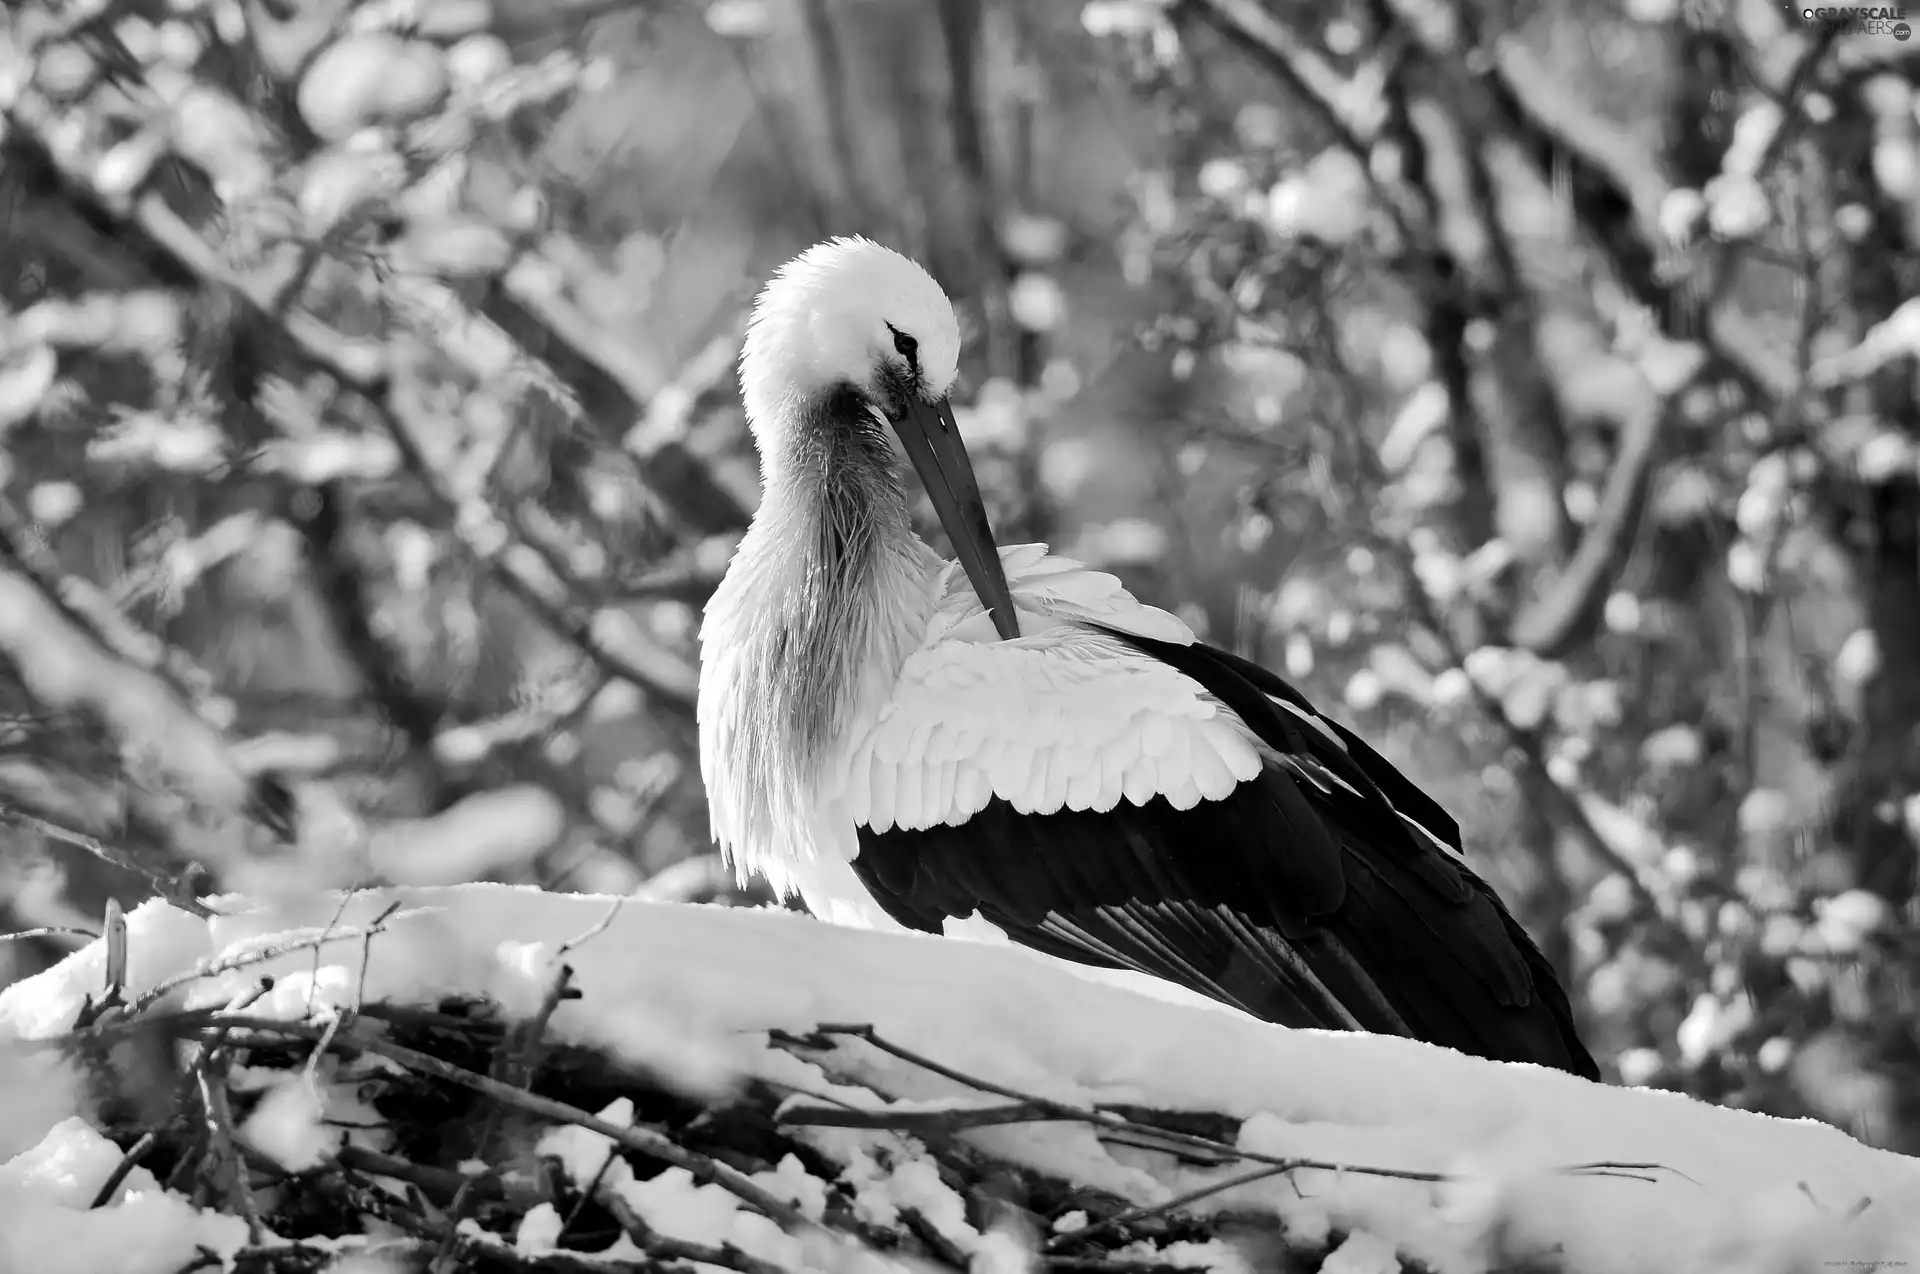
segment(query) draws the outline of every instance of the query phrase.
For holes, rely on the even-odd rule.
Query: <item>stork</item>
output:
[[[833,238],[784,265],[759,295],[739,363],[744,405],[762,466],[764,497],[703,617],[698,713],[701,760],[714,838],[741,877],[757,872],[825,918],[943,932],[949,922],[983,918],[1018,943],[1081,964],[1150,974],[1283,1026],[1404,1035],[1495,1060],[1536,1063],[1597,1079],[1552,966],[1488,885],[1466,865],[1456,821],[1376,752],[1267,669],[1202,643],[1176,616],[1135,600],[1116,578],[1032,545],[998,548],[948,399],[962,344],[952,305],[936,282],[912,260],[863,238]],[[914,533],[901,449],[925,488],[958,560],[945,562]]]

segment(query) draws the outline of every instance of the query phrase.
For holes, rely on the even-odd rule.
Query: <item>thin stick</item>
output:
[[[625,895],[613,898],[610,906],[600,919],[577,936],[564,943],[557,949],[556,956],[564,956],[607,930],[622,911],[628,899]]]
[[[401,910],[402,903],[396,899],[383,909],[377,917],[365,928],[362,940],[361,963],[353,1004],[355,1014],[364,1003],[366,977],[371,965],[371,949],[374,936],[383,930],[384,924]],[[319,949],[316,945],[315,952],[316,964],[319,958]]]
[[[132,1171],[150,1154],[157,1144],[157,1135],[153,1130],[144,1134],[128,1149],[107,1179],[96,1193],[89,1207],[91,1211],[107,1206],[113,1199]]]
[[[794,1093],[818,1103],[795,1102],[782,1108],[780,1122],[797,1126],[830,1127],[920,1132],[953,1132],[965,1129],[1061,1119],[1060,1114],[1040,1103],[1020,1101],[931,1110],[856,1107],[849,1104],[828,1102],[814,1094],[795,1088]],[[1169,1131],[1191,1135],[1212,1136],[1177,1126],[1185,1112],[1172,1112],[1115,1103],[1095,1103],[1090,1109],[1163,1133]],[[1206,1121],[1237,1127],[1239,1121],[1209,1117]],[[1214,1140],[1230,1141],[1231,1131],[1225,1136],[1214,1136]],[[1203,1122],[1198,1117],[1188,1122]]]
[[[81,850],[102,862],[143,879],[157,896],[177,907],[204,918],[217,914],[192,894],[184,876],[176,877],[140,862],[127,853],[110,847],[96,837],[0,802],[0,821],[38,834],[51,841]]]
[[[1034,1103],[1022,1102],[943,1110],[903,1110],[832,1105],[815,1105],[803,1102],[783,1105],[776,1119],[784,1126],[894,1131],[919,1135],[932,1132],[945,1133],[1022,1123],[1063,1121],[1061,1113]]]
[[[605,1178],[614,1163],[619,1160],[619,1150],[611,1147],[585,1189],[581,1191],[563,1221],[556,1241],[568,1233],[584,1212],[587,1204],[598,1198]]]
[[[1087,1241],[1093,1236],[1151,1217],[1166,1215],[1213,1195],[1284,1174],[1292,1169],[1279,1165],[1271,1165],[1216,1181],[1155,1205],[1146,1205],[1120,1212],[1079,1230],[1057,1235],[1042,1246],[1042,1253],[1052,1254],[1064,1247]]]
[[[198,1087],[208,1132],[207,1157],[213,1161],[212,1171],[224,1179],[221,1183],[232,1204],[245,1221],[250,1244],[259,1244],[265,1231],[245,1173],[245,1167],[234,1136],[233,1120],[223,1076],[211,1075],[212,1067],[203,1065],[198,1068]]]
[[[14,942],[40,938],[61,937],[71,937],[86,940],[97,940],[101,935],[85,929],[70,927],[47,926],[31,929],[4,933],[0,933],[0,943]]]
[[[143,1012],[171,992],[189,983],[258,965],[298,951],[316,949],[332,941],[347,941],[385,931],[387,921],[392,915],[391,910],[378,921],[363,928],[330,929],[218,960],[157,984],[134,1001],[132,1011],[137,1014]],[[402,918],[420,913],[411,911],[402,914]]]
[[[311,965],[306,1010],[310,1016],[315,1010],[314,996],[320,983],[319,977],[321,965],[321,944],[316,944],[313,949],[313,957]],[[357,888],[350,888],[342,892],[333,914],[330,918],[323,932],[331,933],[358,892]]]

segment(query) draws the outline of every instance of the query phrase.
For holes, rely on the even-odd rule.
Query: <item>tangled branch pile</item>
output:
[[[1315,1168],[1438,1183],[1440,1175],[1281,1158],[1235,1147],[1240,1121],[1218,1114],[1072,1105],[968,1076],[859,1026],[825,1025],[806,1035],[767,1031],[767,1046],[800,1062],[716,1095],[689,1095],[686,1086],[597,1050],[546,1038],[545,1027],[561,1001],[577,998],[569,965],[558,963],[536,1012],[514,1023],[483,997],[452,997],[430,1007],[378,1003],[293,1021],[248,1012],[274,985],[270,976],[222,1010],[178,1008],[175,982],[130,997],[116,980],[52,1046],[82,1064],[102,1127],[124,1153],[92,1197],[95,1209],[115,1203],[135,1172],[233,1218],[234,1246],[189,1264],[279,1274],[325,1269],[352,1250],[396,1268],[477,1271],[682,1270],[704,1265],[755,1274],[802,1268],[884,1270],[883,1256],[941,1269],[1034,1269],[1141,1274],[1219,1267],[1318,1269],[1334,1250],[1391,1260],[1392,1247],[1363,1234],[1290,1242],[1273,1215],[1229,1209],[1196,1214],[1194,1205],[1253,1182]],[[1107,1143],[1223,1170],[1208,1186],[1145,1203],[1007,1162],[966,1139],[969,1130],[1029,1123],[1081,1123]],[[936,1102],[900,1100],[842,1061],[853,1041],[975,1090],[977,1098]],[[1569,1171],[1648,1179],[1656,1165],[1590,1164]],[[313,943],[296,941],[220,967],[227,974]]]

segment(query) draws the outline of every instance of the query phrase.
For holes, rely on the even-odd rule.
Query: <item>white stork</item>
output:
[[[1146,972],[1282,1025],[1402,1034],[1497,1060],[1532,1062],[1598,1078],[1550,963],[1463,858],[1456,821],[1373,750],[1266,669],[1201,643],[1174,615],[1137,602],[1115,578],[1032,545],[998,549],[946,395],[955,379],[961,340],[951,302],[917,263],[862,238],[821,242],[781,268],[759,296],[740,362],[745,408],[763,466],[764,498],[704,616],[698,712],[702,765],[714,837],[741,876],[757,871],[828,919],[878,918],[932,933],[976,913],[1022,944],[1086,965]],[[959,558],[943,562],[914,532],[895,435],[924,485]]]

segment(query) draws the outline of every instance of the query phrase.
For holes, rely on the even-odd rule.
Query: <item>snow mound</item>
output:
[[[1586,1274],[1865,1266],[1920,1254],[1920,1166],[1820,1124],[1719,1109],[1672,1094],[1600,1086],[1538,1067],[1492,1063],[1407,1040],[1286,1029],[1097,983],[1019,948],[829,926],[792,913],[640,902],[480,885],[328,896],[299,911],[223,898],[207,921],[152,901],[129,915],[126,996],[180,1009],[219,1008],[253,992],[248,1017],[347,1022],[361,1004],[432,1004],[447,996],[487,996],[516,1016],[537,1013],[562,952],[580,995],[555,1008],[546,1036],[607,1050],[697,1093],[721,1094],[748,1078],[769,1081],[851,1109],[875,1105],[871,1087],[903,1099],[894,1112],[951,1113],[983,1099],[979,1091],[867,1043],[842,1042],[832,1074],[769,1042],[770,1030],[808,1038],[826,1024],[857,1024],[918,1057],[1042,1102],[1124,1105],[1230,1116],[1243,1152],[1326,1163],[1205,1195],[1189,1211],[1277,1216],[1289,1243],[1338,1243],[1325,1268],[1357,1274],[1416,1264],[1443,1274],[1467,1274],[1536,1260]],[[198,1211],[136,1168],[104,1208],[88,1208],[119,1158],[114,1146],[77,1118],[76,1087],[47,1051],[22,1045],[67,1033],[106,973],[106,944],[95,943],[44,974],[0,991],[0,1080],[8,1092],[0,1138],[0,1271],[174,1271],[201,1247],[229,1254],[248,1238],[236,1218]],[[1091,1124],[1055,1120],[970,1129],[964,1137],[998,1158],[1145,1205],[1159,1204],[1260,1165],[1212,1164],[1101,1139]],[[883,1166],[865,1149],[886,1133],[823,1127],[813,1132],[866,1212],[912,1206],[976,1267],[1020,1267],[1004,1234],[975,1231],[932,1171]],[[736,1246],[784,1268],[816,1267],[819,1253],[685,1173],[613,1184],[656,1231]],[[300,1165],[325,1152],[297,1125],[323,1104],[304,1088],[265,1101],[247,1137]],[[563,1127],[542,1142],[577,1175],[593,1175],[600,1132]],[[790,1161],[762,1185],[817,1217],[821,1184]],[[1152,1252],[1158,1262],[1241,1269],[1235,1253],[1215,1243]],[[560,1221],[535,1209],[521,1227],[522,1250],[541,1251]],[[1360,1168],[1445,1177],[1370,1176]]]

